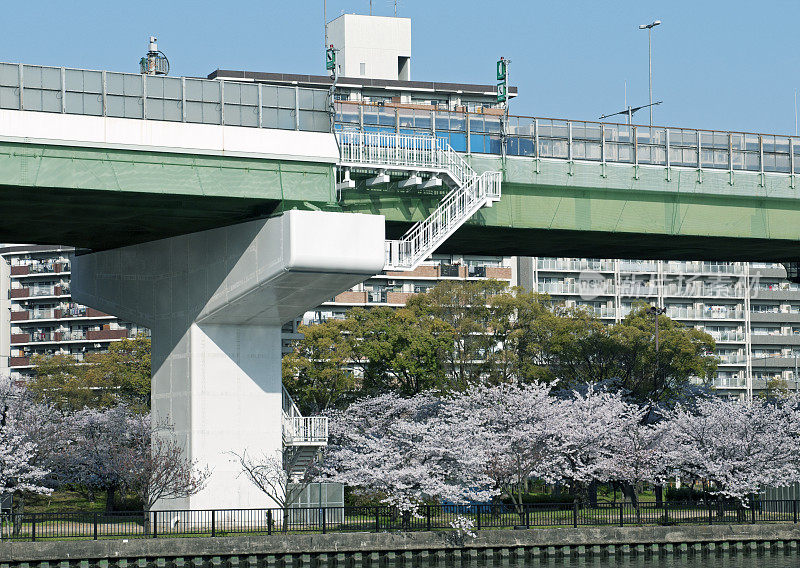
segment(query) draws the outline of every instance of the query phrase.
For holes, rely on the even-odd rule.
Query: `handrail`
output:
[[[488,172],[478,175],[465,160],[444,141],[431,136],[416,136],[397,133],[371,132],[340,130],[336,133],[339,144],[341,165],[353,167],[369,167],[383,169],[398,167],[409,170],[432,169],[445,173],[453,179],[455,186],[442,200],[434,211],[425,219],[414,224],[400,239],[386,242],[386,268],[411,270],[428,256],[468,219],[481,208],[500,199],[501,172]]]

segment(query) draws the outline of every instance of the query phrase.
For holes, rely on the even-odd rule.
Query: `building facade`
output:
[[[76,303],[72,299],[70,292],[71,261],[75,251],[70,247],[51,246],[3,245],[0,249],[0,375],[18,379],[28,378],[33,372],[31,357],[37,354],[45,355],[62,354],[70,355],[81,361],[86,353],[107,350],[112,342],[142,334],[150,335],[148,329],[120,321],[116,317]]]

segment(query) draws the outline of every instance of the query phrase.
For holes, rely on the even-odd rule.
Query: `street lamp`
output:
[[[653,102],[652,97],[652,43],[651,36],[652,28],[661,24],[661,20],[655,20],[651,24],[639,25],[639,30],[648,29],[648,56],[649,78],[649,93],[650,113],[650,126],[652,127],[653,122],[652,117],[652,106]]]

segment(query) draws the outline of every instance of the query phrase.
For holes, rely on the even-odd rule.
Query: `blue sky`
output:
[[[791,134],[795,130],[794,93],[800,86],[796,33],[800,12],[799,1],[625,1],[509,0],[505,2],[399,0],[399,14],[413,19],[412,79],[486,83],[494,82],[494,62],[500,54],[512,60],[512,83],[520,87],[520,96],[511,107],[514,114],[589,119],[623,109],[625,81],[630,105],[647,103],[647,33],[636,28],[657,18],[664,23],[653,32],[654,99],[665,102],[654,110],[656,124]],[[323,74],[322,0],[273,1],[263,0],[129,2],[41,0],[3,3],[4,33],[0,35],[0,60],[26,63],[136,72],[150,33],[159,36],[159,47],[169,56],[173,75],[206,75],[216,68]],[[368,13],[369,0],[328,0],[329,19],[343,12]],[[374,14],[390,15],[393,9],[390,0],[373,0]],[[646,111],[641,111],[637,122],[647,122]]]

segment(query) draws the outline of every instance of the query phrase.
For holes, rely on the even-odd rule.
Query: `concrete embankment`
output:
[[[130,568],[146,565],[175,567],[226,566],[289,568],[301,566],[310,567],[320,564],[343,567],[358,563],[378,566],[388,562],[416,565],[452,560],[487,561],[502,558],[521,560],[538,557],[630,555],[657,555],[674,553],[701,554],[729,551],[796,550],[800,539],[800,525],[777,524],[773,525],[735,525],[656,527],[595,527],[519,530],[486,530],[461,538],[451,531],[438,532],[260,535],[208,538],[169,538],[85,541],[7,542],[0,544],[0,568],[47,568],[56,563],[62,568],[84,566]]]

